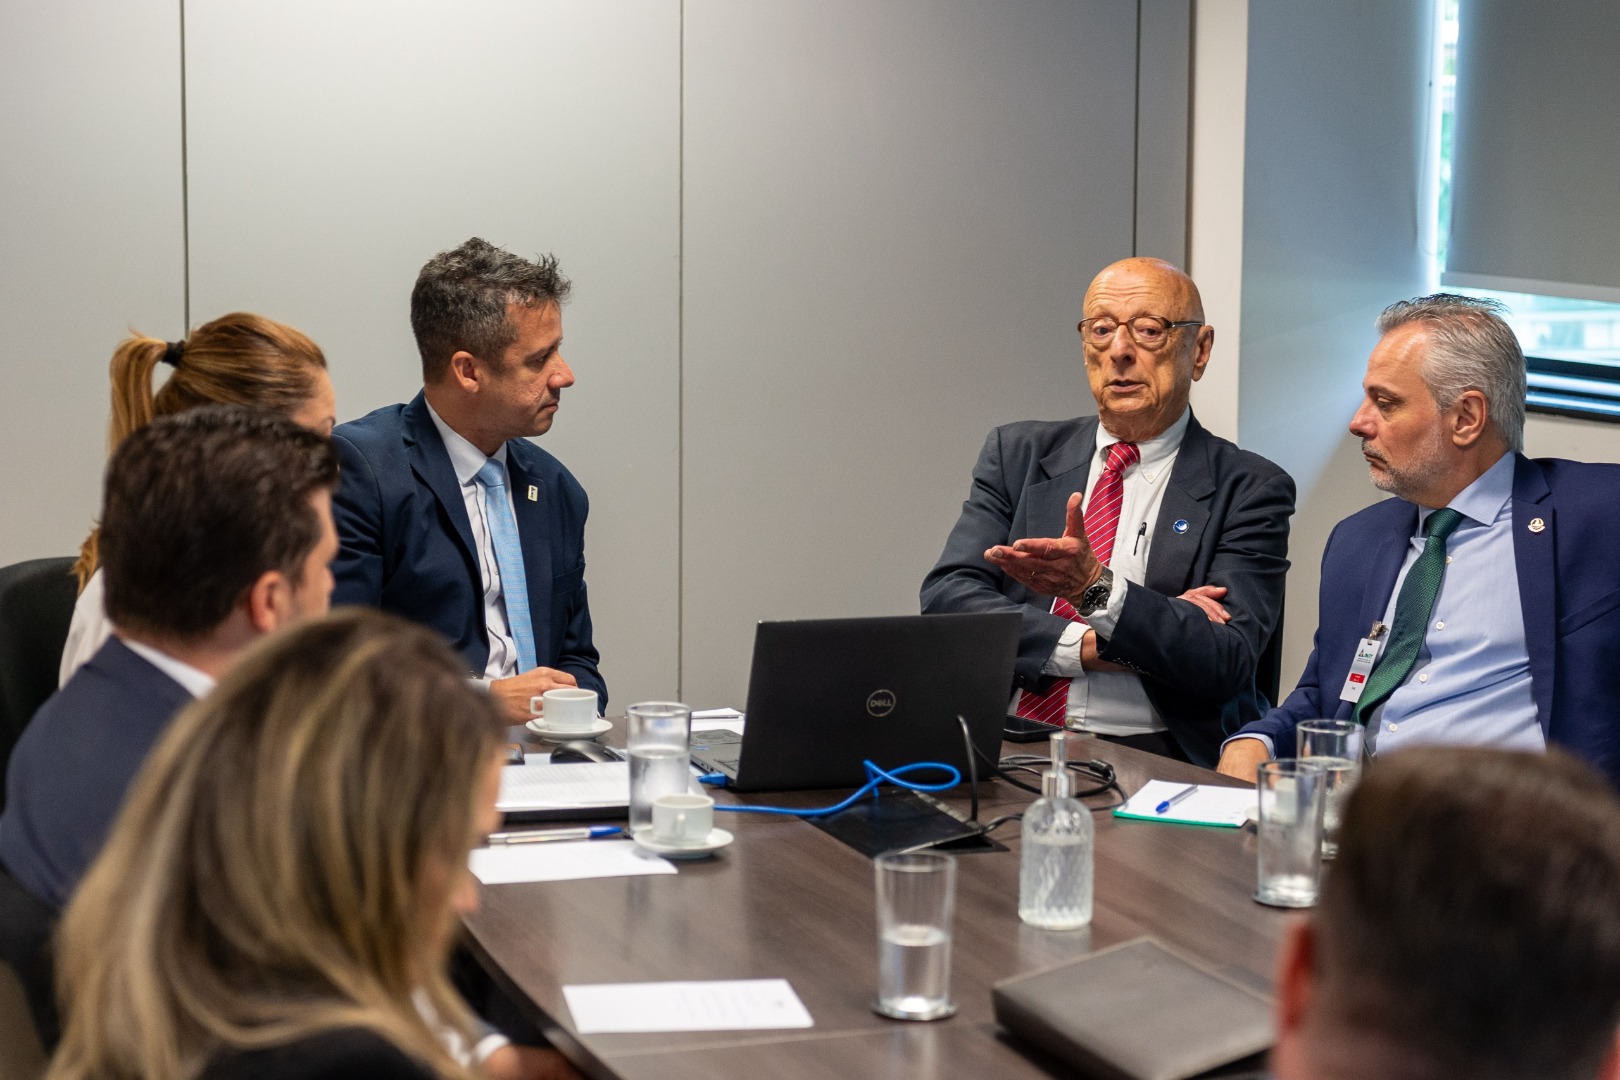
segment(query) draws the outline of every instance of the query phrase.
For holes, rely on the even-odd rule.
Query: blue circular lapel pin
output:
[[[1172,528],[1175,533],[1182,534],[1187,532],[1189,525],[1188,521],[1184,519],[1178,519],[1173,523]]]

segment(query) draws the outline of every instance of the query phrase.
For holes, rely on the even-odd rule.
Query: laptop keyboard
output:
[[[712,731],[693,733],[691,740],[691,761],[701,770],[706,773],[718,772],[735,779],[740,758],[742,735],[729,730],[718,729]]]

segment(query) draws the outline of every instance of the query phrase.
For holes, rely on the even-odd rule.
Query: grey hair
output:
[[[1503,317],[1508,307],[1497,300],[1442,293],[1394,303],[1381,312],[1376,324],[1381,336],[1407,324],[1420,323],[1429,330],[1429,346],[1419,372],[1440,409],[1449,408],[1466,390],[1478,389],[1487,400],[1489,421],[1510,451],[1522,451],[1527,383],[1525,358],[1516,336]]]
[[[506,316],[509,305],[535,307],[564,302],[571,290],[571,282],[560,274],[555,257],[546,254],[531,262],[474,236],[454,249],[438,253],[422,267],[411,295],[411,323],[421,357],[425,382],[441,378],[455,352],[464,350],[491,363],[498,363],[507,347],[516,339],[516,331]]]

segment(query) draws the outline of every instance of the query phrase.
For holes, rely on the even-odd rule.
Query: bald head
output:
[[[1107,292],[1119,289],[1142,290],[1172,306],[1173,310],[1156,310],[1145,313],[1165,316],[1173,321],[1194,320],[1203,321],[1204,315],[1200,293],[1194,281],[1178,267],[1165,260],[1149,257],[1130,257],[1109,265],[1096,275],[1087,290],[1083,303],[1088,306],[1100,287]]]
[[[1191,384],[1201,378],[1212,348],[1214,331],[1205,324],[1200,293],[1191,279],[1175,265],[1156,258],[1134,257],[1109,265],[1094,278],[1084,297],[1081,329],[1087,376],[1104,428],[1119,439],[1139,443],[1163,433],[1187,411]]]

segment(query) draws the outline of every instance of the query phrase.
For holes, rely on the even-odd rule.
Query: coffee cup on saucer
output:
[[[712,797],[701,794],[670,794],[656,798],[652,804],[652,839],[659,844],[674,846],[698,846],[708,843],[713,827],[715,801]]]
[[[569,687],[551,689],[530,699],[530,712],[539,714],[540,723],[552,732],[584,732],[591,729],[597,718],[597,695],[594,690]]]

